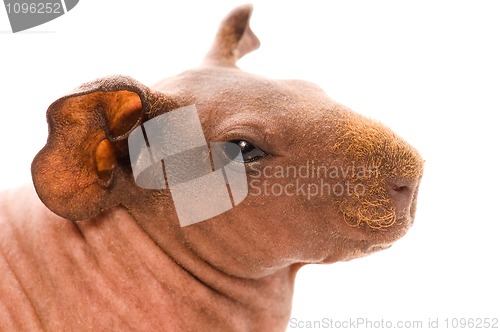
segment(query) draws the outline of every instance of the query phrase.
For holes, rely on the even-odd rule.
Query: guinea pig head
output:
[[[34,184],[42,201],[55,213],[73,220],[91,218],[112,207],[121,206],[128,210],[157,243],[170,243],[174,237],[179,239],[203,260],[232,275],[242,277],[259,277],[291,264],[327,263],[360,257],[388,247],[406,233],[414,221],[418,187],[423,171],[423,161],[417,151],[387,127],[354,112],[330,98],[315,84],[296,80],[275,80],[242,71],[236,65],[239,58],[259,47],[259,41],[249,28],[250,6],[236,8],[222,23],[212,47],[201,66],[166,79],[149,88],[128,77],[114,76],[88,83],[52,104],[48,109],[49,137],[47,144],[34,160],[32,168]],[[223,213],[184,227],[180,224],[167,167],[160,162],[156,175],[165,179],[165,188],[144,188],[137,184],[129,142],[131,132],[146,133],[147,122],[168,113],[186,109],[195,110],[197,127],[183,126],[183,137],[202,130],[206,142],[229,142],[238,147],[239,162],[246,177],[246,196]],[[200,151],[208,166],[213,165],[211,144]],[[193,199],[193,203],[209,210],[214,200]]]

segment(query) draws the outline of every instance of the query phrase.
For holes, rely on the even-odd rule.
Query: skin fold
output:
[[[387,248],[407,232],[414,220],[418,187],[423,171],[423,161],[417,151],[385,126],[355,113],[331,99],[315,84],[294,80],[274,80],[241,71],[236,65],[238,59],[259,47],[259,42],[248,26],[252,6],[235,8],[223,21],[211,49],[200,67],[161,81],[150,88],[124,75],[108,77],[87,83],[54,102],[47,111],[49,135],[46,145],[35,158],[32,165],[33,185],[0,193],[0,330],[157,331],[285,331],[290,315],[295,275],[302,265],[350,260]],[[229,211],[199,223],[180,227],[170,191],[145,189],[134,183],[126,139],[135,128],[161,114],[187,105],[196,105],[205,137],[210,142],[249,142],[264,153],[245,165],[251,192],[242,202]],[[325,188],[325,181],[334,179],[348,191],[308,195],[301,191],[276,195],[263,191],[274,186],[286,187],[291,181],[305,188]],[[315,176],[282,175],[282,169],[312,168],[321,167]]]

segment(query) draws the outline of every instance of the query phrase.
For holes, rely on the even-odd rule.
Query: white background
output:
[[[420,192],[416,223],[408,235],[387,251],[363,259],[326,266],[308,266],[298,273],[292,316],[301,321],[329,318],[336,320],[367,318],[374,321],[423,320],[439,318],[443,328],[445,318],[475,318],[500,317],[499,265],[500,203],[499,125],[500,99],[500,8],[495,1],[316,1],[276,2],[256,0],[251,26],[262,43],[261,49],[245,57],[239,64],[242,69],[275,78],[297,78],[312,81],[324,88],[331,97],[358,112],[386,123],[418,149],[426,160],[425,173]],[[30,182],[29,168],[32,158],[45,143],[46,135],[45,111],[50,103],[83,82],[111,74],[131,75],[146,85],[198,65],[211,43],[219,22],[240,1],[112,1],[82,0],[74,9],[62,17],[23,33],[11,34],[5,9],[0,6],[0,190]]]

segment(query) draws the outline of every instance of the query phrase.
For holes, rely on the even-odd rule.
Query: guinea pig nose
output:
[[[398,214],[404,213],[412,209],[414,202],[419,182],[415,180],[401,179],[390,179],[387,181],[388,191],[389,195],[391,196],[393,200],[394,206]]]
[[[397,193],[401,193],[403,194],[409,190],[410,188],[408,185],[395,183],[391,183],[389,186],[392,191]]]

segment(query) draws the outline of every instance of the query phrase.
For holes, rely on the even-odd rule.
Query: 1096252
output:
[[[41,14],[63,14],[63,9],[61,3],[56,3],[58,2],[52,3],[48,2],[40,3],[31,3],[27,2],[19,3],[7,3],[6,5],[7,13],[10,14]]]
[[[459,329],[499,329],[499,318],[446,318],[444,320],[445,324],[444,328]]]

